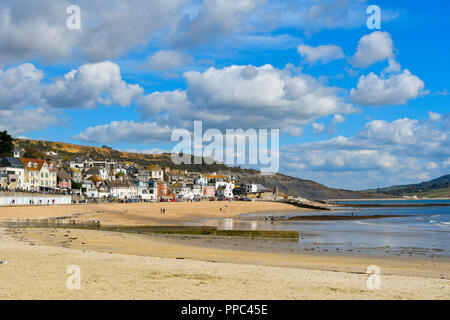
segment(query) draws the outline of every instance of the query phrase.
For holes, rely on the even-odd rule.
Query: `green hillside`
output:
[[[416,184],[405,185],[391,186],[391,187],[375,189],[366,191],[376,193],[383,193],[391,195],[400,196],[413,196],[435,198],[441,198],[450,197],[450,174],[448,174],[432,180]]]

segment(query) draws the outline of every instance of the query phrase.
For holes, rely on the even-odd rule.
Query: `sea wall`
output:
[[[7,192],[0,192],[0,206],[14,206],[37,205],[53,205],[72,204],[72,195],[41,194],[37,193]]]

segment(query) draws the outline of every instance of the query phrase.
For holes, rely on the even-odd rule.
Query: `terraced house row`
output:
[[[1,186],[2,188],[31,190],[38,191],[48,189],[53,189],[57,187],[57,169],[54,164],[41,159],[19,158],[4,158],[0,160],[0,173],[3,177]]]

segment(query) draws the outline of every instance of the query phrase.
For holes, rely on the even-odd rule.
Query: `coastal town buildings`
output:
[[[111,179],[104,182],[109,185],[110,192],[110,196],[114,198],[121,199],[138,199],[139,195],[137,185],[129,181],[122,179],[117,179],[113,181]]]
[[[72,187],[72,179],[70,175],[64,170],[60,168],[58,168],[57,171],[57,187],[64,190],[70,190]]]
[[[8,189],[8,178],[6,173],[4,172],[0,172],[0,188],[3,189]]]
[[[150,165],[152,166],[147,166],[146,169],[149,173],[150,171],[150,178],[154,179],[156,181],[164,182],[164,170],[158,165]]]
[[[202,186],[202,196],[206,198],[211,198],[215,196],[215,189],[213,185]]]
[[[138,191],[140,199],[144,201],[156,201],[158,198],[158,186],[157,182],[153,181],[149,181],[144,187],[144,185],[138,188]]]
[[[158,198],[165,197],[169,195],[169,188],[167,183],[162,182],[158,182],[157,185],[157,196]]]
[[[6,186],[8,188],[20,188],[25,186],[25,167],[19,159],[15,158],[4,158],[0,160],[0,173],[3,173],[3,175],[6,180],[1,184]]]
[[[85,172],[85,177],[88,178],[89,178],[95,175],[104,180],[108,179],[109,175],[108,174],[108,170],[104,167],[98,166],[100,167],[95,166],[88,168]]]
[[[193,184],[195,185],[192,185],[191,191],[195,199],[196,198],[201,198],[202,196],[202,186],[197,184]]]
[[[77,168],[70,168],[71,171],[72,181],[76,183],[82,183],[83,177],[81,170]]]
[[[247,194],[256,193],[258,191],[257,188],[257,184],[245,184],[244,187],[245,191]]]
[[[232,198],[233,196],[234,183],[230,182],[216,182],[215,184],[216,196],[221,197],[228,198]]]
[[[222,199],[231,199],[238,195],[250,195],[259,196],[268,189],[256,184],[236,184],[236,180],[230,172],[189,172],[183,169],[174,169],[167,166],[163,168],[157,164],[140,166],[136,162],[111,160],[93,159],[83,155],[77,155],[64,160],[55,152],[49,151],[43,153],[47,159],[15,158],[0,158],[0,188],[11,190],[26,190],[35,192],[72,194],[77,200],[100,201],[171,201],[177,198],[181,200],[196,200],[217,198]],[[21,149],[16,148],[14,154],[18,156],[23,154]]]
[[[24,184],[25,188],[37,191],[54,188],[57,186],[57,171],[53,164],[41,159],[18,158],[24,166]]]
[[[20,148],[16,147],[15,149],[14,147],[13,156],[15,158],[23,158],[25,154],[25,150],[24,148]]]

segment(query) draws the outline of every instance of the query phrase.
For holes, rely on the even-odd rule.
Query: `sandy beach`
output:
[[[227,248],[214,246],[215,239],[209,239],[211,246],[198,246],[187,237],[158,236],[90,230],[23,228],[19,229],[1,228],[0,233],[0,260],[8,260],[7,264],[0,264],[0,299],[447,299],[450,295],[450,261],[443,259],[429,260],[418,257],[411,258],[340,256],[278,252],[264,252],[252,249],[233,247]],[[170,224],[174,221],[197,219],[202,217],[235,216],[243,213],[259,211],[278,211],[299,209],[285,204],[256,202],[248,203],[216,203],[204,203],[122,204],[2,208],[1,218],[39,218],[61,216],[74,216],[78,219],[99,219],[111,224],[145,225]],[[66,286],[68,265],[78,265],[81,271],[81,290],[69,290]],[[366,268],[375,264],[381,268],[381,289],[370,290],[366,283],[369,278]],[[166,207],[166,216],[160,213],[160,207]],[[226,204],[229,208],[224,212],[219,210]]]
[[[274,212],[295,210],[298,211],[303,209],[285,203],[256,201],[248,202],[238,201],[234,202],[222,201],[213,202],[205,201],[200,202],[146,203],[132,203],[120,204],[116,203],[108,204],[89,204],[44,206],[27,207],[29,206],[11,207],[2,207],[0,213],[0,222],[10,219],[39,219],[61,217],[65,217],[78,220],[100,220],[103,225],[126,225],[130,226],[141,225],[176,225],[183,221],[189,221],[202,218],[233,217],[243,214],[254,212]],[[161,214],[161,209],[165,209],[165,214]]]

